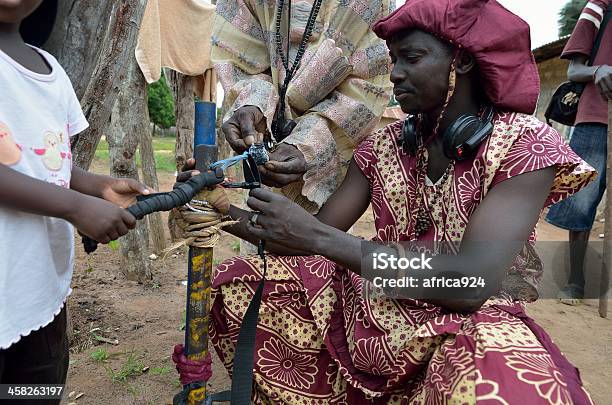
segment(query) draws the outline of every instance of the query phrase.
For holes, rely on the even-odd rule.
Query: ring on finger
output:
[[[258,226],[257,221],[259,214],[260,213],[254,213],[250,218],[250,223],[254,226]]]

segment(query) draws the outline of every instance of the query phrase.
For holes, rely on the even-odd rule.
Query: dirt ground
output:
[[[175,345],[184,341],[184,330],[185,287],[182,283],[187,275],[186,257],[185,253],[152,261],[153,281],[143,284],[127,281],[121,272],[119,252],[102,245],[97,252],[88,258],[77,243],[77,259],[73,284],[73,291],[68,303],[75,333],[66,392],[71,394],[62,404],[170,404],[174,394],[180,391],[180,384],[170,356]],[[543,299],[528,306],[529,313],[545,328],[567,356],[580,370],[584,383],[597,404],[612,403],[612,390],[609,379],[612,374],[612,320],[598,317],[596,300],[577,307],[565,306],[552,299]],[[229,388],[229,378],[213,352],[213,377],[207,386],[213,392]],[[216,262],[236,255],[237,239],[225,233],[214,252]],[[542,222],[539,227],[539,238],[547,240],[564,240],[567,234]],[[372,236],[373,220],[368,211],[355,227],[355,233],[367,237]],[[160,174],[160,189],[169,190],[174,179],[170,174]],[[603,230],[597,229],[593,233],[594,239]],[[232,199],[240,200],[236,194]]]

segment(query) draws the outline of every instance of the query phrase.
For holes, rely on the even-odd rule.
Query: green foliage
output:
[[[172,368],[168,367],[163,366],[161,367],[153,367],[151,368],[149,373],[152,375],[164,375],[170,373],[171,369]]]
[[[230,242],[230,246],[233,251],[238,252],[240,251],[240,240],[232,240],[234,241]]]
[[[103,363],[107,361],[109,357],[109,353],[108,352],[105,348],[101,347],[92,352],[90,356],[95,361],[99,363]]]
[[[118,240],[113,240],[108,243],[109,248],[114,251],[117,251],[120,247]]]
[[[174,157],[174,151],[176,142],[175,138],[165,138],[153,138],[153,144],[156,167],[156,171],[175,172],[176,168]],[[108,144],[104,138],[99,143],[95,153],[95,160],[104,163],[108,163],[110,158]],[[140,153],[137,153],[136,160],[138,167],[141,167]]]
[[[126,390],[132,397],[135,397],[139,395],[140,393],[140,391],[138,387],[134,385],[129,385]]]
[[[153,123],[159,127],[167,129],[176,124],[174,106],[174,102],[172,94],[166,83],[163,73],[160,80],[148,86],[148,103],[150,118]]]
[[[119,382],[123,383],[127,381],[128,378],[134,376],[141,375],[143,371],[144,365],[137,357],[134,353],[130,353],[124,364],[122,366],[120,370],[116,372],[109,367],[108,366],[107,371],[113,382]]]
[[[576,24],[583,9],[587,5],[588,0],[569,0],[561,10],[559,14],[559,18],[558,22],[559,26],[559,36],[562,37],[571,34]]]
[[[87,266],[85,270],[86,274],[93,272],[94,270],[93,264],[92,255],[87,255]]]

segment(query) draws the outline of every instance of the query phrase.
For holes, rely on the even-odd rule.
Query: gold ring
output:
[[[255,214],[251,216],[250,221],[253,226],[258,226],[257,221],[259,214],[260,213],[255,213]]]

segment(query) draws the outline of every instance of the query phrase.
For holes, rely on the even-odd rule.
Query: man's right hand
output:
[[[599,91],[602,96],[608,100],[612,100],[612,66],[603,65],[598,68],[596,73],[594,82]]]
[[[242,153],[255,143],[263,143],[263,135],[266,131],[266,120],[263,114],[258,107],[250,106],[244,106],[235,111],[231,118],[227,121],[221,127],[227,141],[236,153]]]
[[[106,244],[126,234],[136,226],[136,220],[127,210],[120,208],[114,204],[102,199],[82,194],[81,193],[75,203],[75,206],[69,213],[65,219],[72,223],[81,233],[100,243]]]

